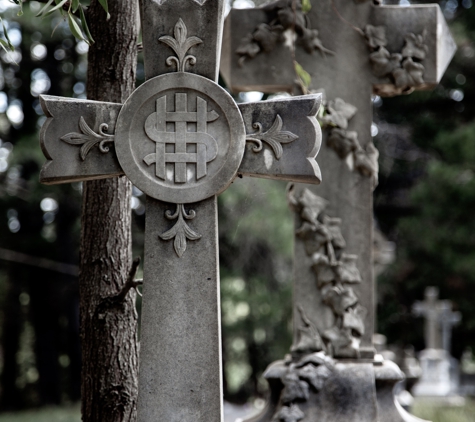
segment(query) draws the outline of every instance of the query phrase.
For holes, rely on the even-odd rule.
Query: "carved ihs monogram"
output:
[[[206,132],[208,123],[216,120],[219,116],[214,110],[207,112],[207,101],[197,96],[197,112],[187,112],[187,93],[175,93],[175,112],[167,112],[167,96],[162,96],[156,102],[156,112],[149,115],[145,123],[145,131],[148,137],[156,143],[156,151],[144,157],[144,161],[147,165],[156,164],[156,177],[166,181],[166,163],[174,163],[174,183],[187,183],[187,163],[196,163],[196,180],[202,179],[207,173],[207,163],[215,159],[218,152],[218,145],[215,139]],[[196,123],[196,132],[188,132],[187,127],[188,123]],[[175,132],[167,132],[167,121],[175,124]],[[187,145],[196,145],[196,152],[187,152]],[[174,152],[166,152],[166,145],[174,145]]]

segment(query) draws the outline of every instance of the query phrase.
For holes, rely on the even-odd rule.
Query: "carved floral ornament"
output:
[[[79,118],[79,126],[81,133],[69,133],[60,138],[63,141],[71,145],[82,145],[80,152],[81,160],[85,160],[88,153],[94,146],[98,146],[101,153],[105,153],[109,152],[109,147],[105,146],[105,144],[114,142],[114,135],[111,135],[104,132],[108,130],[108,126],[106,123],[102,123],[99,127],[99,133],[94,132],[87,124],[82,116]]]
[[[360,145],[357,132],[347,130],[349,122],[357,112],[357,108],[338,97],[333,100],[327,101],[324,94],[324,104],[319,120],[323,128],[328,130],[327,145],[334,150],[341,159],[346,161],[351,169],[354,169],[364,176],[369,177],[373,180],[373,189],[378,185],[378,173],[379,169],[378,160],[379,154],[373,143],[369,142],[365,149]]]
[[[301,0],[279,0],[263,6],[262,9],[271,13],[274,17],[270,22],[259,24],[252,33],[247,34],[241,41],[241,42],[235,53],[239,56],[239,65],[242,66],[246,60],[255,58],[259,53],[264,52],[268,53],[274,50],[279,44],[283,44],[286,40],[286,35],[290,35],[291,40],[296,37],[297,45],[300,45],[309,55],[317,49],[323,56],[335,53],[324,47],[318,35],[318,30],[311,28],[307,13],[302,12],[302,4]]]
[[[411,93],[416,86],[424,84],[423,76],[425,69],[421,62],[425,59],[428,49],[425,43],[426,31],[421,34],[417,35],[413,33],[409,33],[404,37],[405,43],[400,53],[390,53],[386,48],[387,44],[386,29],[384,26],[378,26],[366,25],[364,32],[368,46],[371,49],[370,58],[371,67],[374,75],[379,78],[389,78],[396,88],[387,89],[382,88],[381,92],[377,91],[379,95],[388,96],[398,95],[402,93]]]

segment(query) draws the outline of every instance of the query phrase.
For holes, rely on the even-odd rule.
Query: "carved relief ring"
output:
[[[122,108],[116,126],[115,145],[118,159],[125,173],[134,185],[153,198],[172,203],[191,203],[200,201],[224,191],[234,179],[243,157],[245,145],[245,130],[241,114],[233,99],[226,91],[209,79],[191,73],[177,72],[152,78],[139,87],[128,99]]]

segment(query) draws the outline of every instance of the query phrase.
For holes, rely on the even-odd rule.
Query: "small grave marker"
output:
[[[439,290],[435,287],[427,287],[425,291],[425,301],[421,301],[415,302],[413,306],[413,312],[418,316],[423,316],[425,319],[425,325],[424,336],[426,344],[426,349],[443,349],[450,353],[451,339],[451,331],[453,326],[461,322],[461,312],[452,312],[452,303],[447,300],[438,300]]]

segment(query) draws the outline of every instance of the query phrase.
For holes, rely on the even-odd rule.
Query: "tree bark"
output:
[[[84,422],[132,422],[136,420],[138,354],[137,333],[137,314],[135,308],[135,292],[132,288],[124,298],[120,293],[126,285],[131,264],[131,185],[126,177],[93,181],[84,183],[82,217],[80,276],[80,308],[82,351],[82,417]],[[138,29],[137,20],[138,6],[136,0],[119,0],[109,1],[110,20],[106,22],[106,13],[97,0],[92,0],[87,14],[89,26],[95,42],[90,48],[88,57],[87,90],[88,99],[123,103],[132,92],[135,86]],[[114,300],[119,294],[121,300]]]

